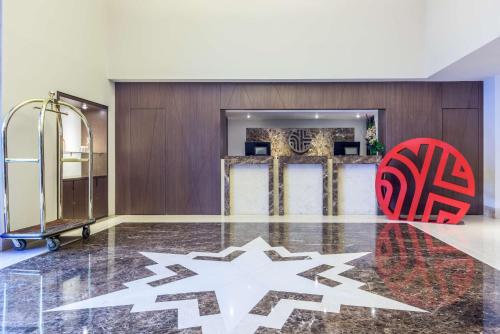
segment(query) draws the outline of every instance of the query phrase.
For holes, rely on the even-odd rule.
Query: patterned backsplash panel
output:
[[[262,141],[271,142],[271,152],[272,156],[292,156],[296,155],[319,156],[333,157],[333,143],[337,141],[354,141],[354,128],[309,128],[305,129],[289,128],[246,128],[246,141]],[[289,144],[289,139],[290,133],[296,133],[299,130],[305,130],[309,132],[311,137],[310,140],[309,148],[305,153],[300,154],[293,151]]]

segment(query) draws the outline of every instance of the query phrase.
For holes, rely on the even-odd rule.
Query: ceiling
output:
[[[431,80],[441,81],[470,80],[483,80],[489,77],[500,74],[500,38],[497,38],[489,43],[448,66],[430,77]]]
[[[284,120],[288,119],[297,120],[325,119],[332,120],[349,120],[364,119],[364,115],[375,115],[379,112],[376,110],[227,110],[226,113],[227,118],[231,120]]]

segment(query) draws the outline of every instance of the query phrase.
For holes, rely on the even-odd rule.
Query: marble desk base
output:
[[[258,157],[228,157],[224,158],[223,211],[225,215],[236,214],[275,214],[275,201],[278,205],[277,210],[278,215],[293,214],[320,214],[324,215],[353,214],[368,215],[377,213],[376,199],[374,189],[374,180],[378,164],[381,160],[381,156],[335,156],[331,159],[319,156],[299,156],[281,157],[277,159],[256,156]],[[264,174],[268,175],[269,191],[264,191],[265,184],[261,182]],[[231,170],[243,177],[231,184]],[[235,194],[241,194],[242,190],[247,193],[235,200]],[[262,173],[264,164],[268,166],[268,173]],[[277,182],[277,196],[275,200],[274,182]],[[291,181],[297,189],[285,185]],[[285,175],[289,172],[292,177],[285,181]],[[277,175],[274,175],[274,164],[277,164]],[[319,174],[314,171],[315,166],[320,168]],[[285,199],[287,193],[293,197],[289,200]],[[238,182],[242,183],[244,189],[234,189],[241,186]],[[267,211],[263,201],[268,201]],[[316,183],[317,175],[322,179]],[[303,169],[302,176],[299,169]],[[258,199],[252,196],[260,196]]]
[[[242,157],[237,156],[233,157],[226,157],[224,160],[224,215],[237,214],[262,214],[265,212],[259,212],[265,205],[262,201],[267,201],[267,213],[274,216],[274,158],[267,156],[262,157],[258,156]],[[267,194],[266,198],[257,198],[262,191],[259,181],[262,181],[262,166],[267,166],[268,175],[267,188]],[[238,167],[240,176],[239,181],[236,185],[245,189],[235,189],[235,185],[231,183],[231,170]],[[231,197],[233,201],[237,203],[231,203]],[[235,198],[237,193],[239,198]]]

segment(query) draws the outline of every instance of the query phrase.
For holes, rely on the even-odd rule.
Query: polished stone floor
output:
[[[409,224],[385,223],[274,223],[121,223],[95,234],[87,241],[80,240],[64,245],[58,252],[41,254],[0,269],[0,308],[2,333],[291,333],[500,333],[500,275],[499,271]]]

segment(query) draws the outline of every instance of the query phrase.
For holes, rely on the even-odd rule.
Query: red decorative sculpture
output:
[[[379,206],[386,216],[391,219],[402,220],[458,224],[470,208],[470,200],[475,196],[475,182],[471,167],[461,153],[451,145],[439,140],[430,138],[416,138],[401,143],[388,152],[379,165],[376,178],[376,193]],[[431,221],[431,216],[434,212],[438,217]]]

